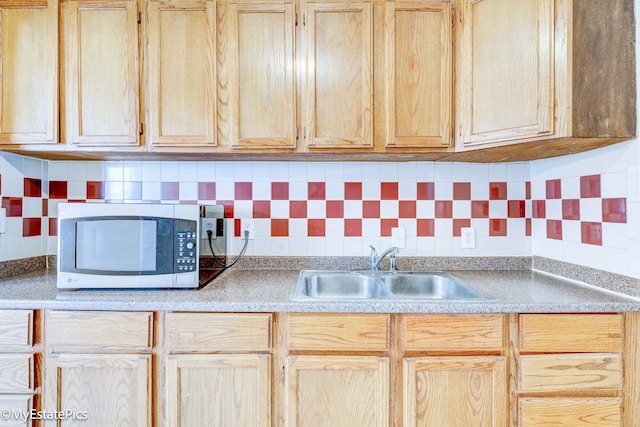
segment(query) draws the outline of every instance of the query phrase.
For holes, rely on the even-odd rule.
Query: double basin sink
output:
[[[414,300],[437,301],[488,301],[494,298],[468,285],[450,274],[443,272],[415,271],[333,271],[304,270],[299,275],[291,296],[292,300],[384,300],[395,301]]]

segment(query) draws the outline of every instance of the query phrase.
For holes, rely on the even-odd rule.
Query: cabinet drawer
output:
[[[4,413],[9,414],[29,414],[33,407],[32,404],[33,395],[0,395],[0,410],[9,411]],[[7,420],[3,419],[0,423],[3,427],[14,427],[18,426],[25,427],[30,427],[33,425],[42,425],[29,419],[15,419]]]
[[[402,326],[404,335],[403,340],[405,351],[463,352],[469,351],[498,353],[502,351],[504,346],[503,334],[504,322],[504,315],[423,315],[415,316],[411,315],[403,316]]]
[[[33,328],[33,310],[0,310],[0,325],[3,325],[0,329],[0,346],[23,346],[28,347],[33,345],[33,338],[32,334]]]
[[[623,326],[622,316],[617,314],[527,314],[519,316],[520,330],[520,353],[614,353],[622,351]]]
[[[70,352],[77,350],[87,351],[94,348],[103,351],[150,351],[152,344],[151,333],[153,317],[152,313],[144,312],[106,312],[84,311],[48,311],[47,316],[47,344],[50,352],[58,352],[62,350]]]
[[[620,354],[559,354],[555,355],[538,355],[520,356],[520,391],[525,393],[532,392],[594,391],[599,390],[616,390],[622,388],[622,359]]]
[[[168,347],[171,352],[203,352],[226,351],[271,351],[271,314],[266,313],[248,314],[200,313],[167,313],[165,322],[168,339]]]
[[[621,427],[621,399],[615,398],[519,398],[520,427],[539,427],[554,426],[591,427],[595,426],[604,427]]]
[[[290,350],[337,351],[386,351],[389,347],[389,315],[383,314],[290,314],[288,318],[288,341]]]
[[[13,355],[4,354],[0,356],[0,393],[27,393],[33,391],[33,371],[34,367],[32,355],[27,354]]]

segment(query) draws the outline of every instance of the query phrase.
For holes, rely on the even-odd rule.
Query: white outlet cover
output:
[[[395,247],[401,248],[405,248],[406,246],[406,233],[404,228],[392,228],[391,231],[391,245]]]
[[[475,229],[472,227],[462,227],[461,230],[461,249],[474,249],[476,246]]]

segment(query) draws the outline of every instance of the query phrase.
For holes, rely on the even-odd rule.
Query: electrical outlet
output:
[[[201,219],[201,235],[202,239],[208,239],[208,231],[210,230],[212,233],[212,237],[214,240],[217,236],[216,224],[217,220],[216,218],[211,218],[205,217]]]
[[[6,208],[0,208],[0,233],[5,233],[6,231]]]
[[[247,239],[254,239],[254,220],[249,218],[242,218],[241,221],[241,238],[244,239],[245,237],[245,231],[248,231],[248,234]]]
[[[393,246],[399,248],[405,248],[406,246],[406,237],[405,229],[403,228],[392,228],[391,231],[391,246]]]
[[[462,227],[461,230],[461,249],[472,249],[476,247],[475,229],[471,227]]]

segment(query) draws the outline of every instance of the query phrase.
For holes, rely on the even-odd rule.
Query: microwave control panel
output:
[[[198,255],[196,221],[180,220],[176,220],[175,231],[176,229],[175,250],[175,259],[174,272],[195,272],[197,268],[197,263]]]

